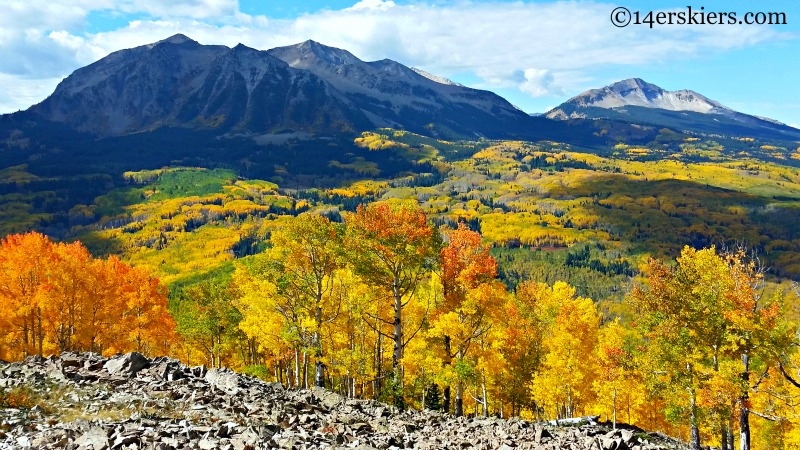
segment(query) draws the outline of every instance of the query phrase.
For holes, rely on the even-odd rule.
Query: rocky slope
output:
[[[293,68],[309,71],[344,93],[366,112],[376,125],[412,129],[423,129],[430,122],[469,132],[483,133],[487,130],[494,130],[495,134],[506,130],[518,130],[526,127],[530,120],[528,116],[514,107],[504,99],[491,92],[469,88],[406,66],[388,59],[370,62],[363,61],[345,50],[326,46],[314,41],[307,41],[300,44],[272,49],[267,53],[284,61]]]
[[[565,449],[679,449],[679,443],[663,436],[630,429],[615,430],[591,423],[566,427],[522,421],[491,418],[460,418],[429,411],[398,412],[391,407],[374,401],[347,399],[322,389],[294,391],[226,370],[187,367],[170,358],[148,359],[137,353],[105,358],[92,354],[65,353],[58,357],[42,358],[32,357],[18,363],[0,363],[0,393],[24,393],[32,408],[0,408],[0,449],[53,448],[78,449],[272,449],[276,448],[307,449],[345,448],[362,449]]]

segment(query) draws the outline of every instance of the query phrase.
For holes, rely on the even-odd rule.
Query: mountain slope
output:
[[[410,68],[391,60],[364,62],[348,52],[311,41],[261,52],[240,44],[233,48],[216,45],[202,45],[181,34],[155,43],[116,52],[75,72],[61,82],[50,97],[26,111],[32,117],[64,124],[75,130],[103,137],[128,135],[165,127],[210,130],[220,134],[262,134],[289,130],[326,135],[344,132],[357,132],[378,127],[393,127],[437,136],[544,139],[567,136],[575,130],[542,118],[532,118],[492,92],[468,88]]]
[[[278,128],[295,128],[326,132],[338,131],[369,126],[370,122],[352,103],[325,82],[307,71],[297,70],[267,53],[239,45],[233,48],[202,45],[182,35],[177,35],[157,43],[117,52],[75,72],[60,83],[53,94],[30,110],[46,119],[67,124],[78,130],[103,136],[128,134],[155,129],[163,126],[216,129],[223,132],[236,131],[266,132]]]
[[[779,122],[738,112],[731,109],[692,90],[667,91],[655,85],[636,78],[617,82],[599,89],[593,89],[582,93],[546,113],[546,117],[557,120],[582,119],[609,119],[649,125],[671,127],[681,131],[746,136],[755,136],[773,139],[794,140],[800,139],[800,130],[788,126]]]
[[[468,135],[491,133],[495,134],[509,130],[524,130],[531,122],[528,116],[494,93],[469,88],[452,83],[444,83],[389,59],[371,62],[364,62],[345,50],[325,46],[313,41],[307,41],[300,44],[272,49],[267,52],[286,62],[292,67],[309,71],[348,95],[372,119],[376,126],[385,126],[419,130],[424,130],[431,122],[440,124]]]

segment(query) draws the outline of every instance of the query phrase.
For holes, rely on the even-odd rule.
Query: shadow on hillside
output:
[[[577,228],[594,228],[606,231],[616,238],[640,246],[641,250],[671,257],[677,256],[684,245],[702,248],[712,245],[723,246],[742,243],[752,248],[767,259],[776,275],[800,278],[800,273],[789,267],[795,260],[790,255],[800,251],[796,237],[800,235],[800,208],[781,200],[720,188],[689,180],[659,180],[653,181],[633,179],[621,174],[599,174],[589,179],[574,183],[562,191],[548,193],[554,199],[584,198],[583,202],[567,213],[569,217],[585,218],[572,221]]]

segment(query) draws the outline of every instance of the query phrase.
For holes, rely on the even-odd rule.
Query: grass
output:
[[[100,384],[89,386],[66,384],[55,384],[49,381],[32,385],[19,385],[9,388],[0,389],[0,409],[10,408],[28,410],[38,407],[49,420],[63,423],[79,420],[102,420],[119,421],[128,419],[136,415],[140,417],[184,418],[184,411],[176,406],[169,393],[150,393],[147,400],[136,398],[113,399],[114,389],[110,386]]]
[[[43,399],[36,391],[29,386],[25,385],[19,385],[9,388],[0,389],[0,408],[7,409],[7,408],[16,409],[31,409],[41,403]]]

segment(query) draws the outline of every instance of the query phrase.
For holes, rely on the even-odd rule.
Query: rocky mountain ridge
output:
[[[333,132],[352,127],[369,126],[369,120],[343,95],[309,72],[296,70],[266,52],[255,50],[240,44],[232,48],[216,45],[202,45],[180,34],[156,43],[116,52],[90,65],[76,71],[59,84],[53,94],[41,103],[32,107],[30,111],[50,121],[64,123],[78,130],[102,136],[124,135],[168,126],[231,131],[267,132],[279,127],[292,127],[302,130],[316,123],[315,131]]]
[[[203,45],[181,34],[155,43],[115,52],[86,67],[77,70],[60,83],[52,95],[27,111],[49,121],[66,124],[72,128],[98,136],[120,136],[168,127],[177,127],[216,131],[220,134],[263,134],[287,131],[323,134],[361,131],[378,127],[391,127],[416,131],[439,129],[469,136],[500,136],[514,132],[527,133],[541,125],[494,93],[469,88],[421,73],[392,60],[364,62],[345,50],[329,47],[313,41],[266,51],[253,49],[240,44],[232,48],[219,45]]]
[[[586,422],[567,427],[512,419],[455,417],[431,411],[400,411],[376,401],[348,399],[323,389],[289,391],[278,383],[268,383],[224,369],[185,366],[176,360],[163,357],[149,359],[137,353],[104,358],[94,354],[66,353],[48,358],[31,357],[18,363],[0,363],[0,392],[23,390],[37,403],[29,408],[0,408],[0,449],[56,448],[75,449],[274,449],[281,448],[304,449],[347,448],[366,450],[381,449],[561,449],[636,450],[677,449],[680,443],[664,436],[629,428],[612,430],[607,426]]]

